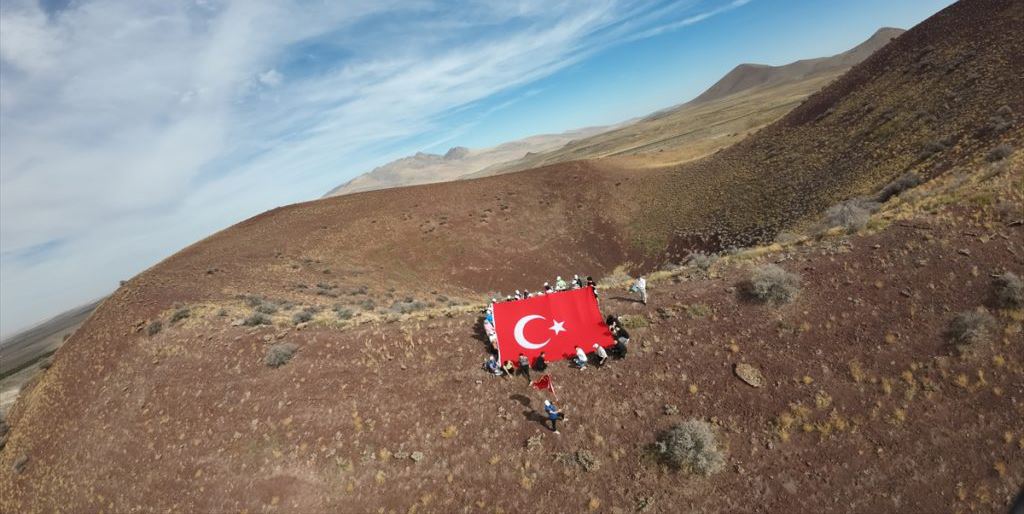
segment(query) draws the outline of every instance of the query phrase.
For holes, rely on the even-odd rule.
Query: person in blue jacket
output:
[[[548,400],[545,400],[544,403],[545,407],[544,408],[548,418],[551,423],[551,430],[556,434],[561,434],[557,429],[557,421],[564,418],[564,416],[560,410]]]

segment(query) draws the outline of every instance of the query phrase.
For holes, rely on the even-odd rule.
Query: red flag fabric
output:
[[[547,363],[575,356],[575,347],[579,346],[587,353],[592,352],[595,343],[605,347],[611,346],[613,342],[612,336],[600,313],[592,287],[588,287],[535,296],[527,299],[494,304],[495,329],[497,336],[500,362],[510,360],[517,363],[519,354],[525,354],[531,363],[544,351]]]
[[[531,381],[531,386],[538,390],[542,391],[547,390],[552,390],[551,377],[548,375],[543,375],[542,377],[532,382]]]

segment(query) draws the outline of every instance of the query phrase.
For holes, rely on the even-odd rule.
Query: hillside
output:
[[[613,158],[630,167],[666,166],[694,160],[729,146],[783,116],[811,94],[818,91],[852,66],[861,61],[902,33],[901,29],[883,28],[855,48],[834,56],[795,62],[784,66],[740,65],[695,99],[675,107],[657,112],[634,123],[570,143],[556,150],[526,156],[517,160],[493,165],[467,177],[479,177],[511,172],[580,159]]]
[[[536,135],[487,148],[473,149],[462,147],[453,147],[443,155],[419,152],[415,155],[401,158],[373,169],[328,192],[325,197],[403,186],[450,181],[496,164],[521,158],[529,154],[549,151],[563,146],[576,139],[589,137],[615,127],[610,126],[584,128],[557,134]]]
[[[784,82],[798,81],[814,75],[845,71],[868,57],[904,32],[902,29],[885,27],[879,30],[866,41],[847,51],[828,57],[803,60],[779,66],[746,63],[737,66],[691,102],[698,103],[719,99],[746,90],[757,87],[763,87]]]
[[[535,136],[485,149],[460,149],[455,155],[450,151],[445,155],[420,153],[391,162],[359,176],[329,192],[329,196],[408,185],[481,177],[575,160],[627,155],[644,157],[630,160],[628,166],[662,165],[686,161],[707,155],[740,140],[752,131],[778,119],[801,101],[901,33],[900,29],[884,28],[853,49],[835,56],[802,61],[779,67],[754,65],[766,71],[756,74],[746,74],[733,71],[692,102],[656,113],[639,120],[631,120],[615,126],[585,128],[560,134]]]
[[[697,161],[663,167],[629,165],[629,160],[576,161],[492,177],[344,195],[271,210],[194,244],[127,282],[56,352],[52,367],[34,381],[6,418],[11,430],[0,453],[0,511],[383,512],[522,511],[661,512],[1004,511],[1024,479],[1023,408],[1022,311],[994,295],[993,276],[1024,272],[1024,124],[1024,93],[1017,82],[1024,73],[1024,4],[1011,0],[961,1],[921,23],[773,123],[728,148]],[[485,298],[574,273],[604,277],[601,308],[624,316],[632,334],[630,355],[601,369],[571,370],[561,362],[549,369],[568,418],[556,436],[539,423],[541,397],[520,378],[489,377],[478,368],[487,354],[478,319]],[[709,422],[724,458],[720,471],[705,477],[663,466],[653,450],[660,433],[690,418]],[[793,301],[775,306],[755,303],[746,294],[753,267],[773,263],[800,277]],[[652,300],[646,308],[626,296],[626,273],[649,272]],[[264,363],[275,344],[294,344],[294,358],[276,369]],[[753,365],[764,377],[755,388],[735,377],[735,365]],[[831,206],[860,196],[849,217],[822,214]],[[955,330],[959,312],[979,322],[970,331]]]

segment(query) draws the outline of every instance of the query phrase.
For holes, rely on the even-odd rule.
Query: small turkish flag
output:
[[[592,351],[595,343],[605,347],[611,346],[613,342],[612,336],[600,313],[592,287],[550,293],[522,300],[494,304],[494,320],[498,343],[499,360],[503,362],[509,360],[516,362],[520,354],[524,354],[532,362],[544,351],[547,363],[575,356],[575,348],[579,345],[586,353]]]
[[[545,374],[540,378],[530,383],[532,387],[540,391],[550,391],[553,396],[557,398],[550,375]]]

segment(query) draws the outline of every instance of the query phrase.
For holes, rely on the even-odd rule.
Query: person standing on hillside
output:
[[[647,300],[646,281],[644,277],[640,276],[634,283],[630,290],[639,294],[641,298],[641,302],[645,305],[647,304]]]
[[[530,375],[530,366],[529,359],[521,352],[518,358],[518,373],[525,375],[528,381],[528,382],[532,382]]]
[[[548,400],[544,400],[544,408],[548,418],[551,423],[551,430],[556,434],[561,434],[557,429],[557,421],[564,418],[564,414],[553,404]]]

